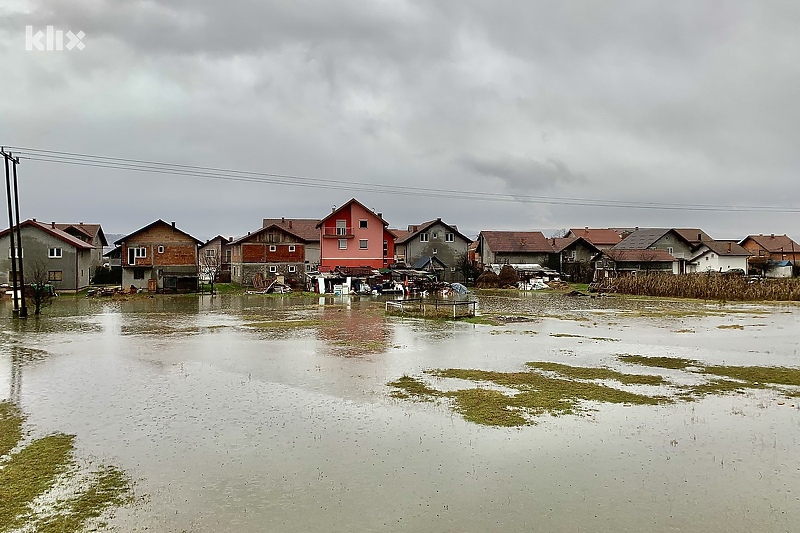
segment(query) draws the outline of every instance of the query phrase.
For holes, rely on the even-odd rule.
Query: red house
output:
[[[388,229],[388,224],[382,217],[381,213],[374,212],[353,198],[321,220],[316,226],[320,232],[320,271],[331,271],[337,267],[367,267],[378,269],[386,267],[394,261],[394,236]]]

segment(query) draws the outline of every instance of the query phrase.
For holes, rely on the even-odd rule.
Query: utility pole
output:
[[[18,281],[17,278],[17,248],[15,247],[14,224],[12,205],[9,162],[11,158],[11,154],[5,151],[3,147],[0,151],[4,157],[5,163],[5,172],[8,210],[9,230],[9,235],[10,243],[9,254],[11,261],[12,286],[13,310],[14,317],[19,317]]]
[[[13,163],[13,187],[14,197],[17,238],[18,253],[19,261],[19,273],[21,290],[20,297],[21,298],[19,314],[19,318],[27,318],[28,313],[25,296],[25,288],[23,268],[24,261],[23,256],[23,250],[21,234],[21,225],[19,213],[19,199],[17,173],[17,166],[19,163],[19,157],[10,159]]]

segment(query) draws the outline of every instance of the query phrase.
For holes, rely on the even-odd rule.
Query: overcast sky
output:
[[[550,230],[573,227],[701,227],[716,238],[741,238],[750,233],[785,233],[800,239],[799,213],[630,209],[529,202],[531,196],[643,203],[800,207],[797,171],[800,166],[800,4],[796,1],[566,1],[225,0],[5,0],[0,6],[0,144],[34,148],[354,182],[507,194],[516,201],[486,201],[235,182],[23,161],[19,168],[22,219],[100,222],[108,233],[128,233],[161,217],[203,240],[217,234],[242,235],[270,217],[320,218],[354,196],[383,215],[393,228],[440,217],[472,236],[482,229]],[[84,50],[26,51],[26,25],[43,32],[48,24],[61,31],[84,32]]]

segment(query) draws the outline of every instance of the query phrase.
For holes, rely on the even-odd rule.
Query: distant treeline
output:
[[[663,273],[639,274],[641,275],[619,277],[606,282],[606,287],[612,291],[623,294],[666,297],[677,297],[724,301],[800,301],[800,278],[754,279],[736,275],[727,275],[715,273],[702,273],[679,275]]]

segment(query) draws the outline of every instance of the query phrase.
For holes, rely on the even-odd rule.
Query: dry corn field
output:
[[[678,275],[658,273],[642,275],[619,277],[610,283],[611,290],[618,293],[636,295],[691,298],[724,301],[800,301],[800,278],[768,279],[751,281],[743,277],[705,273]]]

